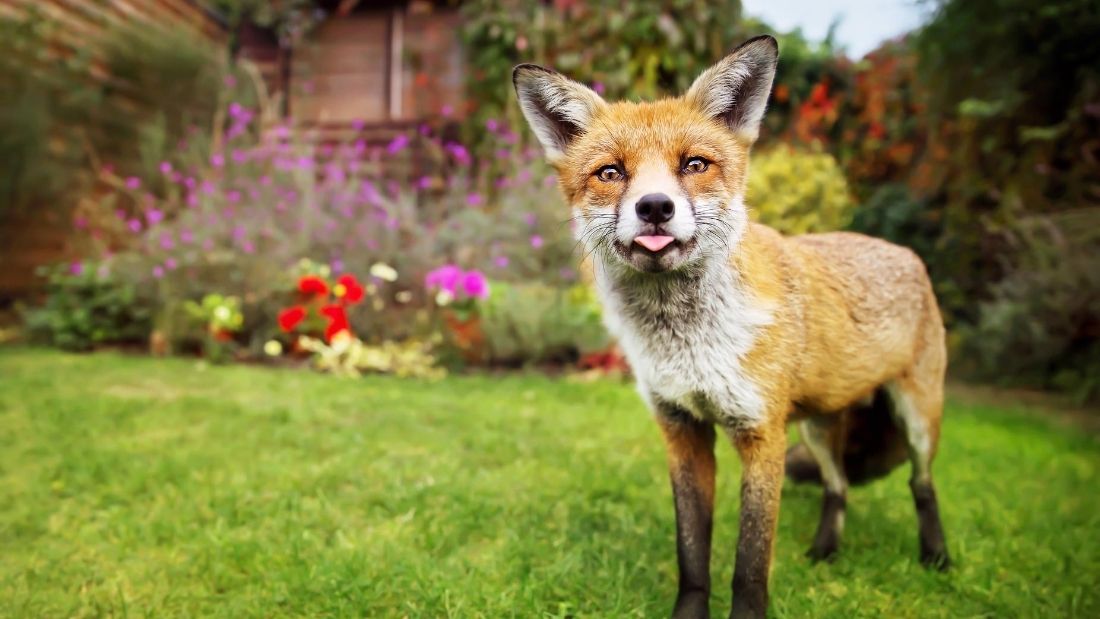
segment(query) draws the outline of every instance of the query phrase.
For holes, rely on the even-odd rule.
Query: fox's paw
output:
[[[942,572],[948,571],[951,565],[951,561],[946,549],[938,550],[922,550],[920,560],[923,566],[928,569],[933,569]]]
[[[709,619],[709,597],[706,592],[694,591],[689,593],[684,593],[678,596],[675,607],[672,614],[672,619]]]
[[[815,543],[804,555],[815,563],[822,562],[832,563],[836,559],[839,549],[839,545],[835,543],[819,544]]]

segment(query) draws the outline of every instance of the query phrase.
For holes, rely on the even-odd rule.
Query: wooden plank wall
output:
[[[107,73],[102,55],[95,48],[87,49],[107,30],[120,24],[142,21],[155,28],[187,28],[202,34],[216,44],[227,45],[228,33],[218,19],[193,0],[3,0],[0,4],[0,19],[20,19],[33,10],[57,25],[58,36],[50,40],[46,63],[35,67],[49,78],[50,66],[49,59],[66,58],[80,51],[89,52],[91,57],[88,79],[92,83],[109,84],[116,93],[128,94],[127,85]],[[72,258],[70,243],[74,232],[68,211],[57,205],[44,205],[16,213],[0,210],[0,307],[16,299],[31,297],[44,283],[34,273],[37,267]],[[74,205],[79,196],[72,196]]]

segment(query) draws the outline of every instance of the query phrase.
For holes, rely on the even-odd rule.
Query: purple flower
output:
[[[351,123],[351,128],[357,132],[362,130],[365,126],[365,121],[361,119],[354,119]]]
[[[228,88],[232,88],[236,86],[237,82],[236,78],[232,75],[226,75],[223,79],[224,86]]]
[[[259,177],[259,184],[262,186],[267,186],[271,185],[272,181],[271,177],[267,175]]]
[[[462,270],[454,264],[449,264],[440,267],[428,273],[425,278],[425,287],[430,290],[441,290],[449,293],[454,294],[459,281],[463,275]]]
[[[159,165],[159,171],[163,174],[167,175],[173,172],[173,167],[171,163],[167,161],[162,161]]]
[[[78,216],[74,218],[74,226],[78,229],[82,229],[86,228],[88,223],[86,218],[82,216]]]
[[[517,174],[516,177],[517,182],[521,183],[525,183],[531,180],[532,176],[531,170],[525,168],[520,170]]]
[[[239,190],[231,190],[225,193],[226,200],[230,203],[233,204],[240,202],[242,195]]]
[[[254,244],[249,240],[244,240],[241,246],[244,253],[249,254],[254,254],[255,250]]]
[[[344,272],[345,266],[343,261],[339,259],[333,259],[330,264],[331,269],[334,274],[339,274]]]
[[[184,228],[179,233],[180,242],[185,244],[189,244],[194,241],[194,237],[193,233],[190,229]]]
[[[84,267],[83,263],[79,262],[71,262],[69,269],[69,273],[72,275],[77,276],[81,275],[84,271]]]
[[[462,281],[462,285],[467,295],[474,298],[484,299],[488,297],[489,293],[489,286],[486,277],[480,272],[475,270],[467,272],[463,275]]]
[[[135,233],[140,232],[143,227],[141,221],[135,218],[131,218],[127,223],[130,230]]]
[[[392,155],[397,153],[404,149],[410,142],[408,135],[402,133],[395,136],[391,142],[387,146],[387,152]]]
[[[138,177],[130,176],[125,181],[125,185],[128,189],[135,190],[139,189],[141,186],[141,181]]]
[[[162,211],[155,209],[149,209],[146,213],[146,219],[150,227],[160,222],[164,220],[164,215]]]
[[[203,194],[210,195],[214,195],[216,191],[216,185],[212,181],[208,180],[203,180],[201,184],[201,190]]]
[[[430,188],[432,184],[432,179],[428,176],[421,176],[415,183],[416,188],[421,190]]]
[[[448,104],[444,104],[440,109],[441,116],[446,117],[450,117],[454,112],[454,107]]]
[[[163,267],[159,265],[153,267],[152,272],[153,278],[159,279],[163,277],[165,273],[165,271]]]
[[[537,249],[543,247],[544,243],[543,238],[539,235],[534,235],[530,237],[530,244],[532,248]]]
[[[229,106],[228,110],[231,117],[236,118],[240,116],[243,111],[243,107],[240,103],[236,102],[232,102]]]
[[[425,136],[429,135],[431,132],[431,127],[426,124],[422,124],[418,126],[418,131],[420,135]]]
[[[224,155],[220,153],[215,153],[210,157],[210,162],[213,167],[219,168],[224,166],[225,160]]]
[[[233,149],[231,153],[231,158],[234,163],[239,164],[245,163],[248,159],[248,153],[240,149]]]
[[[471,160],[469,152],[463,145],[452,142],[445,145],[445,150],[449,153],[460,163],[464,165],[469,164]]]
[[[160,237],[159,243],[162,249],[166,250],[170,250],[174,248],[175,244],[174,237],[169,233],[163,233]]]
[[[296,164],[299,169],[305,170],[309,170],[313,168],[315,163],[312,157],[306,156],[303,155],[297,158]]]
[[[510,259],[506,256],[497,256],[493,261],[495,266],[502,269],[509,267]]]
[[[482,204],[483,200],[482,196],[478,193],[474,192],[467,195],[466,200],[467,205],[472,206],[477,206]]]
[[[500,124],[498,120],[494,118],[490,118],[486,120],[486,129],[491,132],[495,132],[499,129]]]
[[[601,82],[598,81],[593,83],[592,88],[597,94],[602,95],[605,91],[605,85]]]
[[[169,270],[173,270],[177,268],[178,264],[175,258],[170,257],[165,260],[165,267]]]

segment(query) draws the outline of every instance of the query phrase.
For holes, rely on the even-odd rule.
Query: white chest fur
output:
[[[759,330],[771,321],[771,313],[754,302],[724,264],[693,276],[628,274],[605,268],[596,268],[597,287],[604,306],[607,326],[617,338],[636,376],[640,393],[652,410],[661,401],[677,405],[698,418],[729,426],[752,427],[762,420],[765,413],[761,390],[744,368],[743,359],[752,348]]]

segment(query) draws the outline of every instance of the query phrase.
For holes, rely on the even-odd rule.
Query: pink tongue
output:
[[[667,246],[675,240],[672,236],[636,236],[634,241],[652,252],[657,252]]]

